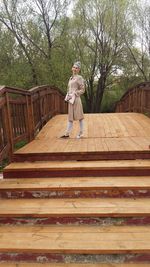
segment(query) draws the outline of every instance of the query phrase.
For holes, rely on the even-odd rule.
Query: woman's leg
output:
[[[61,138],[68,138],[73,126],[73,121],[68,121],[67,124],[67,128],[64,135],[61,136]]]
[[[67,126],[66,133],[64,134],[69,135],[73,127],[73,121],[68,121]]]
[[[83,119],[81,120],[79,120],[80,129],[80,133],[83,134],[83,128],[84,126]]]
[[[83,136],[83,130],[84,126],[83,119],[81,119],[80,121],[79,119],[79,124],[80,128],[79,135],[78,133],[77,138],[79,138]]]

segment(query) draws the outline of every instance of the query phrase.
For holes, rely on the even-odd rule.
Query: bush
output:
[[[109,89],[104,92],[101,108],[101,112],[104,113],[114,112],[115,110],[115,106],[117,101],[119,101],[123,93],[121,89],[116,87],[116,88]]]

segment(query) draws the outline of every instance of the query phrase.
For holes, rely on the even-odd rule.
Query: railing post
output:
[[[43,125],[42,116],[42,97],[41,97],[42,95],[39,90],[38,92],[39,105],[40,117],[40,125],[41,129]]]
[[[138,112],[138,87],[136,87],[136,99],[135,103],[136,107],[135,108],[135,112]]]
[[[27,97],[26,95],[27,103],[27,116],[28,120],[27,118],[28,124],[28,138],[29,142],[34,139],[34,119],[33,108],[32,99],[32,95],[28,95]]]
[[[130,111],[131,105],[131,93],[129,91],[129,102],[128,111]]]
[[[131,112],[135,112],[135,108],[136,98],[136,89],[134,87],[133,94],[133,98],[135,95],[135,98],[133,102],[132,101],[133,105],[133,111]]]
[[[6,102],[6,112],[7,116],[6,114],[7,126],[8,139],[9,147],[9,157],[10,161],[11,161],[14,148],[13,135],[13,128],[11,118],[11,113],[9,101],[9,96],[7,90],[5,94]]]
[[[144,108],[145,100],[144,102],[145,98],[144,100],[145,92],[145,90],[143,90],[145,89],[141,90],[141,103],[140,112],[143,113],[144,112]]]

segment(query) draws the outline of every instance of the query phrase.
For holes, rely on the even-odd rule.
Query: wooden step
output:
[[[150,175],[150,160],[107,160],[105,161],[61,161],[27,162],[22,163],[18,162],[9,164],[4,170],[4,178],[16,178],[49,177],[57,177],[62,176],[60,177],[75,176],[118,176],[122,175],[127,176],[134,175],[141,176]]]
[[[77,263],[41,263],[43,264],[37,263],[12,263],[6,262],[8,263],[0,263],[0,267],[149,267],[150,265],[150,264],[146,263],[128,263],[124,264],[116,263],[111,264],[111,263],[106,264],[102,263],[93,264],[83,263],[85,264]]]
[[[0,235],[1,239],[0,246],[0,253],[4,252],[13,253],[19,253],[23,252],[30,253],[43,253],[86,254],[123,254],[127,253],[131,254],[136,253],[136,254],[143,253],[150,253],[150,226],[111,226],[107,227],[89,226],[11,226],[0,226]]]
[[[118,189],[127,189],[129,190],[134,189],[138,189],[143,190],[150,189],[150,176],[142,176],[136,177],[138,176],[121,177],[117,176],[119,177],[78,177],[74,178],[70,177],[71,178],[60,178],[62,177],[56,178],[40,178],[10,179],[6,179],[0,180],[0,190],[39,190],[41,191],[54,190],[58,191],[63,190],[81,190],[85,191],[85,190]]]
[[[21,150],[15,152],[13,155],[13,159],[11,159],[15,162],[34,161],[46,161],[55,160],[53,161],[60,160],[118,160],[123,159],[121,160],[132,159],[150,159],[150,153],[148,145],[147,147],[148,148],[143,151],[139,150],[129,150],[123,151],[125,150],[119,151],[120,150],[112,151],[102,151],[74,152],[73,151],[67,152],[48,152],[42,153],[38,152],[32,153],[22,153],[18,152]],[[114,147],[116,144],[116,147],[119,146],[119,143],[122,143],[122,149],[123,149],[130,143],[127,143],[126,139],[120,138],[112,138],[112,140],[110,141],[113,145]],[[87,140],[86,145],[89,143],[96,143],[96,141],[98,141],[98,143],[104,143],[106,142],[106,138],[102,138],[97,140],[96,139],[93,138],[91,141],[91,139]],[[134,141],[139,142],[143,141],[143,140],[136,138],[130,142],[134,142],[132,143],[135,144]],[[84,143],[81,143],[81,148],[83,144]]]
[[[14,217],[39,217],[37,218],[44,217],[42,218],[49,217],[94,217],[131,217],[135,216],[139,217],[144,216],[150,217],[150,199],[140,198],[141,199],[105,198],[101,199],[83,198],[77,198],[75,199],[0,199],[0,217]]]
[[[77,197],[83,198],[116,197],[128,197],[136,198],[143,197],[150,197],[150,176],[131,176],[127,177],[122,177],[76,177],[70,178],[61,177],[49,178],[38,178],[6,179],[0,180],[0,199],[3,198],[7,199],[10,198],[79,198]]]

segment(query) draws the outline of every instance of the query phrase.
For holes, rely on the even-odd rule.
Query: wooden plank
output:
[[[146,136],[150,136],[148,135],[147,135],[147,131],[145,131],[144,126],[139,123],[139,119],[138,122],[136,118],[135,120],[135,116],[130,116],[130,124],[135,130],[138,134],[138,135],[143,137]],[[136,117],[137,119],[137,116]]]
[[[133,151],[129,150],[123,151],[122,150],[118,151],[108,151],[108,149],[102,139],[95,139],[95,151],[91,151],[87,152],[87,151],[88,138],[86,142],[85,143],[82,139],[82,145],[84,150],[86,150],[86,151],[74,152],[56,152],[34,153],[16,154],[18,153],[13,154],[13,162],[19,162],[32,161],[30,162],[37,161],[47,161],[66,160],[95,160],[112,160],[141,159],[150,159],[150,151],[148,147],[148,150],[138,151]],[[124,148],[125,144],[122,140],[118,141]],[[145,140],[145,143],[149,144],[149,140]],[[105,146],[107,150],[105,151],[101,151],[104,150],[104,146]],[[146,146],[149,147],[149,145]]]
[[[100,138],[105,137],[105,131],[103,123],[103,118],[102,120],[103,115],[101,114],[97,114],[97,122],[96,126],[97,126],[98,137],[102,137]]]
[[[82,263],[40,263],[12,263],[6,262],[8,263],[0,263],[0,267],[149,267],[150,265],[150,264],[146,263],[112,263],[108,264],[102,263],[98,263],[92,264],[86,263],[80,264]]]
[[[142,132],[140,133],[139,131],[139,134],[142,138],[142,136],[149,137],[150,135],[150,122],[148,117],[146,117],[146,119],[144,114],[136,113],[135,113],[133,118],[131,119],[133,120],[135,125],[137,125],[138,130]]]
[[[119,114],[116,114],[118,115],[113,117],[112,115],[113,121],[113,126],[116,130],[117,136],[117,138],[128,137],[129,135],[127,127],[126,128],[122,121],[122,115],[120,118]]]
[[[7,234],[14,233],[21,233],[27,231],[34,233],[35,232],[39,232],[43,234],[46,233],[55,233],[59,231],[61,231],[65,233],[92,233],[92,232],[96,234],[101,233],[108,233],[127,234],[133,233],[131,234],[138,233],[144,233],[142,234],[150,233],[150,226],[148,225],[143,226],[145,225],[139,226],[135,225],[125,226],[127,225],[122,226],[118,226],[108,225],[110,226],[102,225],[101,226],[95,225],[43,225],[16,225],[18,226],[12,225],[0,225],[0,234],[3,233],[9,233]]]
[[[145,132],[148,137],[150,134],[149,135],[150,131],[150,124],[149,119],[147,116],[146,118],[144,114],[135,114],[134,119],[138,122]]]
[[[91,151],[89,152],[93,151],[92,152],[95,151],[96,151],[95,140],[94,138],[89,138],[87,144],[88,151]]]
[[[115,122],[115,118],[111,113],[109,114],[110,113],[106,114],[106,122],[108,126],[110,133],[110,137],[117,137],[117,135],[116,130],[114,126]],[[112,128],[112,124],[113,122],[113,126]]]
[[[116,161],[110,160],[102,161],[51,161],[27,162],[21,163],[23,162],[12,163],[5,168],[3,173],[5,178],[19,178],[50,177],[76,177],[80,176],[84,177],[97,176],[97,177],[102,176],[122,176],[120,175],[128,176],[135,175],[139,176],[141,175],[145,176],[150,175],[150,160],[120,160]]]
[[[124,143],[126,139],[125,140],[121,138],[105,138],[105,142],[107,146],[109,149],[109,151],[116,151],[120,152],[118,151],[123,151],[125,146],[124,147]]]
[[[106,120],[106,114],[104,114],[102,118],[103,122],[103,126],[105,131],[105,137],[108,137],[106,138],[111,137],[111,132],[110,131],[109,126]]]
[[[101,199],[95,198],[97,199],[89,198],[74,198],[70,199],[64,198],[66,199],[0,199],[0,217],[24,217],[28,216],[33,217],[77,217],[75,216],[84,217],[89,217],[87,216],[94,217],[94,216],[101,217],[131,217],[135,216],[139,217],[144,216],[150,216],[150,199],[140,198],[141,199],[105,198]]]
[[[121,226],[115,227],[79,226],[35,226],[16,226],[9,227],[1,226],[0,229],[1,242],[0,243],[0,252],[13,252],[17,253],[22,252],[39,253],[52,253],[91,254],[106,254],[141,253],[150,253],[150,227],[143,227],[139,226],[135,227],[129,226],[131,227]]]
[[[118,115],[119,117],[122,122],[122,123],[127,130],[129,134],[130,138],[131,136],[135,137],[140,136],[140,135],[136,128],[135,129],[135,125],[132,125],[130,122],[130,118],[134,119],[133,118],[135,113],[120,113],[120,114],[119,116],[119,112]]]
[[[115,189],[137,189],[146,190],[150,189],[150,176],[142,176],[138,177],[134,176],[130,176],[128,177],[92,177],[60,178],[42,178],[10,179],[6,179],[0,180],[0,190],[27,190],[25,189],[32,190],[69,190],[73,189],[80,190],[87,190]]]
[[[143,169],[147,168],[150,169],[150,160],[110,160],[106,161],[100,160],[102,161],[59,161],[35,162],[27,162],[21,163],[23,162],[12,163],[7,166],[4,170],[4,171],[8,171],[21,170],[19,171],[26,170],[32,170],[36,169],[41,170],[43,169],[48,170],[56,170],[61,169],[65,170],[70,169],[78,169],[80,170],[87,169],[87,170],[92,168],[93,170],[109,168],[113,170],[117,168],[122,169],[135,169],[135,168],[139,169]]]
[[[125,144],[126,150],[133,151],[138,151],[143,150],[143,145],[141,148],[141,143],[139,139],[140,138],[136,138],[130,137],[129,138],[125,140]],[[148,151],[148,146],[147,149]],[[143,141],[143,138],[142,139]]]
[[[145,148],[149,151],[150,154],[150,141],[149,137],[141,137],[135,138],[131,137],[130,140],[132,140],[132,143],[133,141],[135,145],[139,150],[143,150],[144,152]]]

